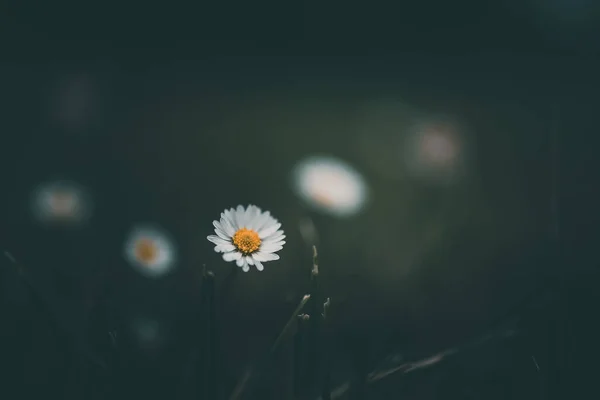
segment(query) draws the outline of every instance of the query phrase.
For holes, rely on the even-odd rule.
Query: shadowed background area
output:
[[[21,43],[6,48],[20,54],[1,66],[2,97],[5,101],[0,151],[2,163],[1,248],[10,254],[2,260],[3,364],[11,373],[2,377],[7,398],[32,398],[41,394],[67,398],[203,398],[196,353],[203,336],[200,278],[204,264],[217,275],[219,398],[227,398],[247,367],[263,356],[308,288],[312,245],[318,245],[323,289],[332,299],[332,388],[339,388],[353,377],[353,361],[362,348],[368,371],[439,355],[408,374],[396,374],[369,386],[368,399],[556,398],[590,392],[595,328],[586,316],[592,311],[593,250],[598,217],[586,211],[595,201],[590,174],[596,163],[595,145],[583,133],[595,131],[599,59],[597,6],[582,1],[568,5],[557,0],[544,7],[538,2],[423,4],[388,13],[348,4],[336,10],[332,5],[264,8],[287,16],[267,18],[262,7],[243,10],[226,26],[204,20],[224,10],[196,10],[200,32],[188,27],[191,13],[179,16],[163,36],[156,31],[134,46],[123,35],[149,29],[149,19],[129,20],[127,7],[107,33],[98,22],[52,11],[52,18],[28,18],[15,8],[6,23]],[[223,209],[253,203],[273,213],[288,236],[279,261],[231,277],[236,264],[224,262],[206,239]],[[369,196],[354,215],[336,215],[327,201],[297,197],[294,167],[313,156],[336,157],[358,171]],[[176,257],[173,270],[154,279],[133,268],[125,250],[130,232],[142,223],[169,233]],[[85,206],[76,225],[41,224],[35,197],[54,181],[82,191]],[[272,361],[244,398],[285,398],[286,355]],[[217,26],[224,36],[218,41],[196,39]],[[36,288],[32,291],[22,282],[13,257]],[[473,340],[491,332],[494,339],[471,346]]]

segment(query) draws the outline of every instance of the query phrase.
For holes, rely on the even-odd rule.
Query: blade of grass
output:
[[[252,378],[254,376],[258,374],[279,347],[284,337],[287,336],[296,321],[297,316],[302,310],[310,299],[310,295],[306,294],[301,300],[292,313],[290,317],[270,348],[269,352],[265,356],[257,365],[250,366],[244,373],[238,382],[229,398],[231,400],[235,400],[240,399],[248,383]]]
[[[104,369],[107,368],[106,364],[99,359],[89,347],[85,345],[84,339],[74,333],[76,329],[69,326],[70,325],[49,299],[49,296],[42,290],[40,285],[36,285],[24,267],[19,263],[15,259],[9,252],[4,251],[4,255],[14,266],[20,281],[30,294],[33,301],[42,311],[48,318],[54,330],[65,337],[66,342],[73,346],[76,352],[80,354],[89,362]]]
[[[204,378],[204,399],[217,400],[217,356],[218,350],[216,330],[216,316],[215,293],[215,275],[210,271],[205,271],[204,276],[204,315],[206,322],[204,358],[205,359]]]

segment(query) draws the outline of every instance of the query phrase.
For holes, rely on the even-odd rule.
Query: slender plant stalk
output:
[[[290,333],[294,339],[288,349],[287,356],[288,356],[287,361],[289,370],[287,371],[286,382],[284,388],[284,392],[283,396],[285,400],[295,400],[295,394],[297,378],[296,375],[298,370],[296,367],[296,363],[298,362],[300,355],[297,348],[296,343],[296,339],[298,335],[300,327],[299,326],[299,321],[294,326],[293,331]]]
[[[369,373],[367,379],[367,384],[373,384],[377,382],[393,375],[400,375],[410,373],[414,371],[430,367],[436,364],[449,356],[476,348],[493,340],[498,340],[514,336],[516,334],[511,330],[506,330],[498,333],[485,335],[474,340],[462,346],[448,349],[437,354],[418,361],[408,362],[386,369],[379,369]],[[344,398],[346,394],[351,388],[351,382],[345,382],[331,391],[331,399],[337,399]],[[324,400],[321,397],[316,400]]]
[[[202,398],[208,400],[217,400],[217,350],[216,319],[215,288],[215,278],[214,273],[205,270],[203,274],[203,288],[204,318],[206,322],[203,354],[204,356],[203,381],[203,389],[204,395]]]
[[[292,313],[292,314],[271,347],[270,350],[259,364],[248,367],[238,382],[229,398],[231,400],[235,400],[240,399],[248,383],[252,378],[255,375],[264,367],[273,354],[277,351],[284,337],[288,335],[297,319],[297,316],[305,306],[311,296],[307,294],[301,300],[298,305]]]
[[[356,348],[354,356],[354,375],[351,384],[350,400],[365,400],[367,395],[368,363],[368,349],[366,341],[362,341],[355,344],[354,347]]]
[[[332,355],[330,347],[331,333],[330,323],[328,319],[330,315],[330,306],[331,302],[329,298],[328,298],[323,305],[323,348],[322,352],[323,360],[323,380],[321,390],[321,396],[323,400],[331,400],[331,359]]]
[[[297,399],[304,395],[305,388],[307,383],[306,380],[306,354],[308,325],[311,317],[307,314],[301,314],[297,316],[297,332],[293,339],[294,353],[294,361],[293,390],[294,398]]]
[[[311,394],[318,385],[321,375],[321,363],[322,359],[321,355],[322,337],[322,311],[323,297],[319,280],[320,274],[318,262],[318,255],[316,246],[313,246],[313,264],[311,270],[311,300],[308,306],[310,317],[308,324],[308,340],[306,374],[305,395]]]
[[[307,306],[308,312],[298,317],[299,330],[295,338],[296,354],[302,360],[296,360],[295,375],[295,394],[297,398],[309,398],[314,395],[316,391],[320,392],[323,398],[328,399],[330,395],[329,352],[329,339],[330,333],[326,322],[330,299],[324,300],[324,295],[319,279],[320,275],[317,248],[313,245],[313,260],[310,277],[310,301]]]
[[[30,294],[34,303],[43,311],[44,315],[47,315],[50,323],[55,331],[66,339],[65,341],[71,345],[77,353],[92,364],[100,367],[106,369],[106,364],[87,346],[82,338],[75,334],[75,329],[69,329],[68,324],[54,306],[39,286],[35,285],[26,270],[22,265],[18,263],[12,255],[4,250],[5,257],[10,260],[15,267],[18,277]]]

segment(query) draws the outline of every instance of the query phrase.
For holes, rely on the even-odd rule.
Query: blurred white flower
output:
[[[34,215],[39,222],[51,224],[78,225],[86,221],[91,212],[91,202],[85,190],[80,186],[74,183],[65,181],[57,181],[41,185],[33,192],[32,205]]]
[[[216,235],[210,235],[206,238],[217,246],[213,249],[217,252],[223,253],[223,259],[228,262],[236,261],[237,266],[242,268],[247,273],[253,264],[259,272],[264,269],[263,262],[278,260],[280,256],[274,253],[281,250],[285,243],[283,230],[279,230],[281,224],[266,211],[262,212],[260,208],[250,204],[246,209],[239,204],[236,210],[232,208],[221,213],[220,221],[213,221]]]
[[[444,133],[441,131],[432,130],[430,131],[425,131],[420,137],[419,149],[421,157],[425,158],[433,164],[442,165],[447,165],[453,162],[457,155],[457,146],[452,136]]]
[[[134,268],[140,273],[148,277],[155,278],[162,276],[170,271],[175,266],[176,253],[174,243],[166,233],[156,228],[150,227],[136,227],[130,234],[125,245],[125,257]]]
[[[462,140],[456,127],[449,123],[440,122],[442,123],[431,122],[417,125],[409,136],[405,148],[405,156],[409,170],[412,174],[420,178],[432,179],[438,181],[444,181],[453,180],[461,171],[464,155],[464,148]]]
[[[368,190],[364,179],[356,170],[346,163],[333,157],[315,156],[306,159],[297,164],[293,171],[293,184],[297,195],[314,208],[341,217],[349,216],[357,213],[365,205],[368,194]]]

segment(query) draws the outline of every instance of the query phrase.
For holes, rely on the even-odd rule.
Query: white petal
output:
[[[234,211],[233,209],[229,209],[224,211],[224,214],[226,218],[229,222],[235,231],[239,228],[235,219]]]
[[[258,262],[263,261],[268,261],[266,255],[266,253],[258,252],[252,254],[253,259]]]
[[[244,263],[243,267],[242,268],[243,272],[247,272],[251,269],[250,268],[247,264]]]
[[[253,205],[249,205],[245,208],[244,213],[244,220],[246,224],[247,225],[248,225],[250,221],[251,221],[255,211],[255,209]]]
[[[277,223],[273,225],[268,225],[258,231],[259,236],[261,239],[266,238],[274,233],[281,227],[281,223]]]
[[[248,217],[247,218],[247,229],[251,229],[256,231],[257,227],[257,224],[260,222],[261,212],[260,208],[252,205],[248,207],[247,213]]]
[[[221,214],[221,219],[220,223],[225,233],[230,237],[231,237],[235,234],[235,230],[232,225],[228,218],[226,217],[224,213]]]
[[[268,245],[277,244],[281,242],[285,243],[286,242],[282,238],[270,239],[270,238],[263,241],[262,242],[263,245]]]
[[[228,262],[240,260],[242,256],[240,252],[234,251],[235,252],[224,253],[223,256],[222,256],[224,260]]]
[[[208,237],[207,235],[207,240],[217,245],[221,245],[230,244],[231,242],[214,235],[209,235]]]
[[[225,231],[222,226],[220,222],[215,220],[214,222],[213,220],[213,224],[215,228],[220,230],[224,232],[225,232]]]
[[[272,219],[272,218],[269,211],[264,212],[266,213],[261,214],[259,218],[258,219],[256,226],[256,231],[260,230],[262,228],[269,223]]]
[[[276,254],[269,253],[265,253],[261,251],[257,252],[252,255],[254,259],[255,259],[262,262],[278,260],[279,256]]]
[[[263,246],[266,246],[268,248],[277,247],[281,247],[281,249],[286,242],[282,240],[279,241],[271,242],[265,242],[264,241]],[[277,251],[279,250],[274,250]],[[262,250],[262,247],[261,248]]]
[[[236,265],[239,267],[242,267],[245,263],[243,256],[242,258],[240,253],[240,258],[239,257],[236,261]]]
[[[246,256],[245,258],[245,262],[249,264],[249,265],[253,265],[254,264],[253,260],[251,256]]]
[[[252,226],[255,219],[254,216],[254,209],[252,205],[250,205],[245,209],[244,216],[245,227],[248,229],[253,229]]]
[[[254,260],[256,261],[254,261],[256,269],[259,271],[263,271],[264,269],[264,268],[263,264],[259,261]]]
[[[262,211],[260,207],[254,205],[253,208],[254,206],[255,214],[256,216],[260,216],[262,213]]]
[[[237,230],[238,228],[237,222],[235,218],[235,209],[231,208],[232,209],[225,210],[224,213],[225,215],[229,220],[234,228],[235,229]]]
[[[263,243],[269,243],[276,242],[282,240],[286,238],[286,235],[275,233],[277,234],[275,234],[263,239],[262,240]]]
[[[220,237],[223,239],[229,239],[229,238],[223,229],[218,221],[213,221],[213,225],[215,228],[215,233]]]
[[[218,252],[229,252],[234,250],[237,248],[232,244],[228,243],[226,244],[218,245],[215,247],[215,251]]]
[[[282,249],[283,246],[281,245],[269,244],[265,245],[261,245],[260,250],[261,252],[268,253],[273,253],[278,251]]]
[[[285,234],[284,236],[283,231],[278,231],[276,232],[270,236],[263,239],[263,241],[272,240],[276,240],[285,239]]]
[[[245,211],[243,206],[242,205],[238,205],[238,206],[235,213],[237,224],[238,222],[238,228],[244,228],[246,224],[245,218]]]

